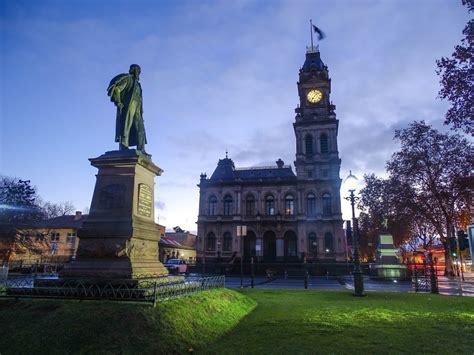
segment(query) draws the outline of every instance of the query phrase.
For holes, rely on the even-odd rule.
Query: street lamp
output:
[[[313,256],[313,264],[316,260],[317,256],[317,243],[315,240],[312,242]]]
[[[244,246],[243,239],[246,235],[247,230],[247,226],[243,225],[238,225],[237,228],[237,236],[241,238],[240,248],[241,252],[240,259],[240,288],[243,288],[243,264],[244,250]]]
[[[346,188],[347,187],[350,194],[348,197],[345,197],[346,200],[350,201],[352,210],[353,237],[353,245],[354,249],[353,253],[354,265],[353,273],[354,279],[354,296],[360,297],[365,296],[363,280],[363,276],[360,264],[359,243],[358,238],[358,234],[357,221],[355,215],[355,203],[359,198],[355,196],[355,192],[357,185],[358,179],[350,172],[349,176],[345,180],[344,184]]]

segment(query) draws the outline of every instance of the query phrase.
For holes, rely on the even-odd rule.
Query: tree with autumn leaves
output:
[[[361,217],[361,238],[372,238],[380,233],[383,219],[388,219],[388,229],[393,235],[397,246],[415,236],[430,244],[429,238],[433,238],[433,231],[439,237],[446,249],[446,260],[450,260],[447,245],[447,238],[451,236],[453,225],[462,228],[463,218],[467,213],[468,189],[461,178],[468,176],[473,168],[472,158],[473,150],[472,144],[458,134],[442,133],[422,121],[415,121],[406,128],[395,131],[395,138],[400,144],[400,150],[394,153],[386,166],[388,177],[384,179],[371,175],[365,175],[365,186],[361,191],[360,207],[364,213]],[[449,272],[452,267],[448,261],[447,266]]]
[[[474,135],[474,21],[472,18],[466,25],[463,31],[464,37],[459,45],[455,46],[455,50],[450,57],[444,57],[437,61],[437,73],[440,77],[441,90],[439,92],[439,97],[449,101],[451,105],[445,117],[445,124],[451,125],[453,129],[461,131],[472,136]],[[474,0],[463,0],[462,2],[467,8],[469,13],[474,12]]]

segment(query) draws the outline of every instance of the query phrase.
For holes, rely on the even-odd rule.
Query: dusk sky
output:
[[[339,121],[339,150],[342,161],[341,178],[347,177],[350,169],[361,178],[364,173],[383,174],[386,161],[398,146],[392,141],[394,129],[405,127],[413,120],[424,120],[441,129],[448,105],[436,98],[439,87],[435,60],[450,55],[462,37],[462,30],[470,17],[460,1],[433,0],[327,1],[318,0],[248,1],[227,0],[223,1],[124,1],[112,0],[13,1],[1,0],[0,121],[0,174],[31,180],[42,198],[52,202],[71,201],[79,211],[90,206],[97,171],[87,160],[115,148],[115,109],[105,90],[113,76],[128,71],[129,64],[136,63],[142,67],[141,81],[144,100],[144,117],[148,140],[147,150],[165,173],[155,180],[157,221],[169,228],[178,225],[185,229],[196,231],[200,172],[211,174],[227,150],[237,167],[274,165],[278,157],[293,165],[295,150],[293,124],[298,100],[296,81],[310,41],[309,18],[328,35],[320,44],[321,57],[328,66],[332,84],[332,98]],[[344,219],[349,218],[344,200]]]

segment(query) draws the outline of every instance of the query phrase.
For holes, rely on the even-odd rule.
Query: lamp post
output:
[[[352,213],[353,235],[353,250],[354,267],[353,271],[354,283],[354,296],[361,297],[365,296],[364,290],[363,277],[360,262],[359,246],[358,235],[357,221],[355,215],[355,203],[359,198],[355,194],[356,187],[358,179],[350,172],[349,176],[345,180],[345,186],[348,188],[350,195],[344,199],[350,201],[351,205]]]
[[[317,262],[316,261],[317,255],[317,242],[315,241],[312,242],[313,256],[313,263]]]
[[[243,238],[245,237],[247,229],[247,226],[243,225],[239,225],[238,227],[237,225],[237,236],[241,238],[240,248],[241,252],[240,259],[240,288],[243,288],[243,263],[244,251],[244,247]]]

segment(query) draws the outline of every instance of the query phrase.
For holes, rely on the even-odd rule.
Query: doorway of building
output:
[[[295,232],[290,230],[291,231],[287,231],[284,235],[284,253],[285,259],[289,261],[298,259],[297,258],[297,237]]]
[[[244,260],[250,260],[251,257],[255,257],[256,255],[256,236],[254,232],[252,231],[247,231],[247,235],[243,237],[244,241]]]
[[[275,261],[276,257],[276,237],[275,233],[271,231],[266,231],[263,237],[263,253],[264,261],[268,262],[272,262]]]

